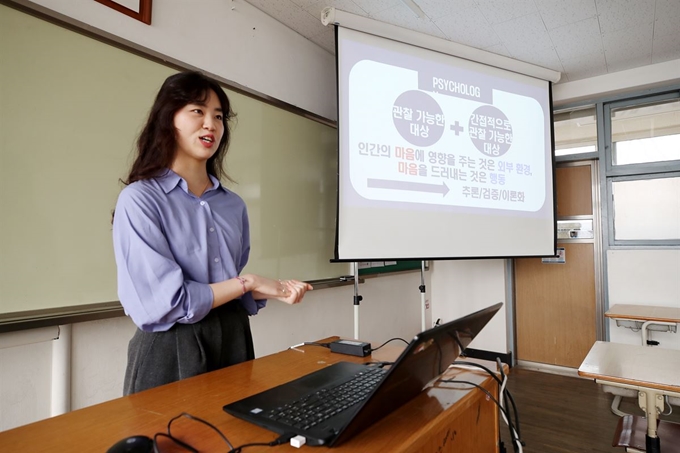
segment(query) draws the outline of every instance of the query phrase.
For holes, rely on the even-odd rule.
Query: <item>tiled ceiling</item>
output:
[[[334,54],[334,38],[332,27],[324,27],[320,21],[321,11],[326,7],[331,6],[343,11],[370,18],[562,72],[561,83],[672,60],[680,60],[680,0],[244,0],[328,51]]]

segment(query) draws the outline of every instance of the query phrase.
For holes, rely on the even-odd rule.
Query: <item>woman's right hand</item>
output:
[[[291,305],[301,302],[306,292],[313,289],[310,284],[296,280],[275,280],[260,276],[251,274],[240,276],[248,282],[255,299],[276,299]]]

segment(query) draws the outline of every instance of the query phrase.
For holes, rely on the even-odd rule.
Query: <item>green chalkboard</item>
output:
[[[135,139],[162,81],[178,70],[0,4],[0,6],[0,315],[5,313],[64,308],[117,301],[116,272],[112,246],[111,213],[122,186],[118,181],[130,166]],[[297,278],[303,280],[333,279],[349,273],[348,263],[331,264],[334,243],[337,176],[337,129],[225,88],[238,116],[226,162],[227,171],[238,184],[223,183],[242,197],[248,206],[251,228],[251,256],[245,271],[277,278]]]

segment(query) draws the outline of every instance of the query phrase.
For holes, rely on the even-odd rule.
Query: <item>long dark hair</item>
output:
[[[230,141],[230,126],[235,118],[235,114],[231,109],[230,102],[226,94],[216,81],[199,72],[192,71],[179,73],[171,76],[166,79],[159,91],[150,112],[146,123],[137,141],[137,151],[135,160],[126,179],[121,181],[127,185],[139,180],[150,179],[161,175],[171,164],[174,158],[177,144],[174,122],[174,116],[180,109],[189,104],[196,103],[200,104],[206,102],[211,90],[217,95],[223,111],[223,117],[224,133],[215,153],[207,162],[207,172],[219,179],[225,177],[230,180],[223,167],[223,160],[226,155]]]

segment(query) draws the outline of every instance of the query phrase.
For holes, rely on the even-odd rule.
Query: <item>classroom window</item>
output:
[[[680,240],[680,177],[667,177],[663,178],[624,180],[616,180],[612,182],[612,194],[614,217],[614,228],[615,240]]]
[[[597,152],[597,131],[596,112],[594,107],[590,107],[581,109],[554,113],[554,124],[555,156],[563,156]]]
[[[676,90],[645,97],[632,98],[603,104],[604,116],[608,120],[604,127],[607,165],[606,169],[609,230],[609,244],[613,246],[656,247],[674,247],[680,245],[680,93]]]
[[[611,110],[612,147],[612,165],[616,166],[680,160],[680,100],[675,99],[650,104],[630,106]]]

